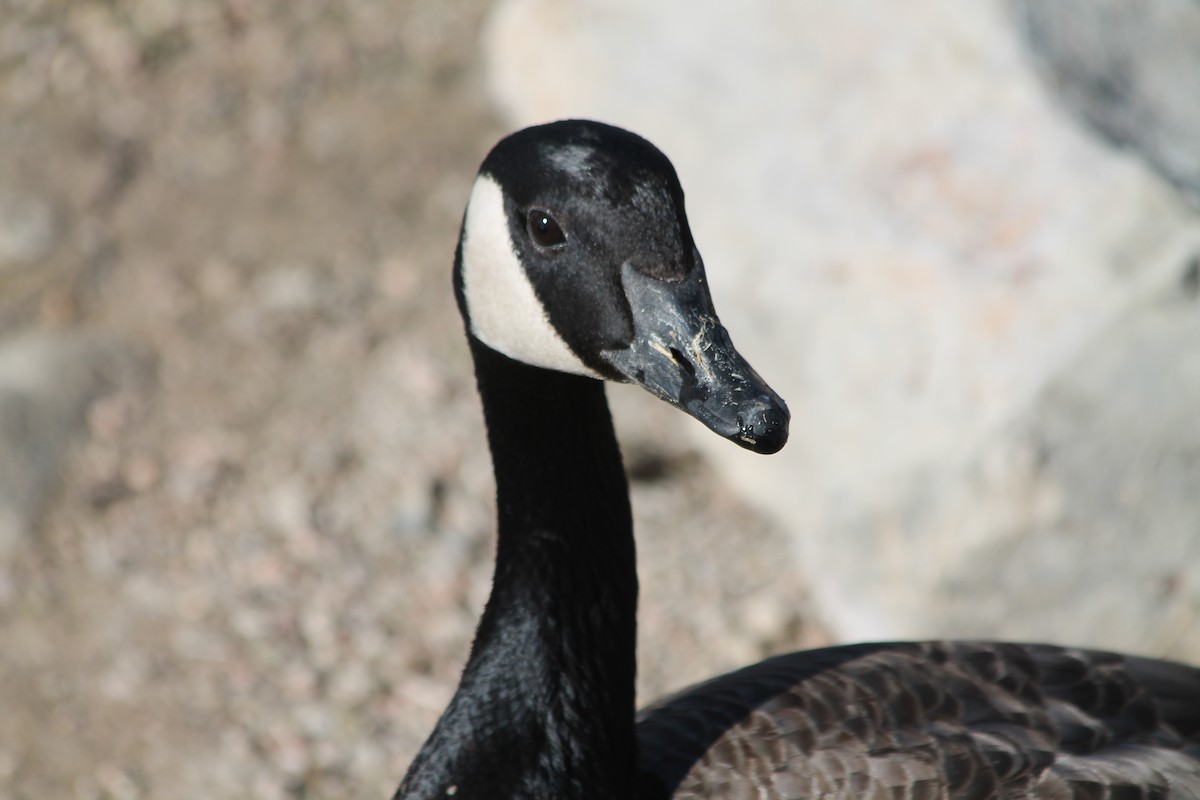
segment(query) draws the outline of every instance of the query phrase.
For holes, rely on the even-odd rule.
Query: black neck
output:
[[[515,362],[470,338],[496,475],[499,536],[493,587],[456,695],[410,769],[397,797],[444,798],[452,785],[456,798],[631,798],[636,756],[634,728],[635,639],[637,587],[635,554],[626,480],[601,382],[535,368]]]

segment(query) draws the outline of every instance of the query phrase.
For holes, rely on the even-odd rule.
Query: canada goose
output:
[[[785,405],[738,353],[715,315],[673,167],[663,154],[637,135],[591,121],[566,121],[522,130],[500,141],[487,157],[470,194],[455,261],[454,284],[475,365],[495,471],[499,530],[493,587],[457,692],[397,790],[398,798],[820,798],[1200,798],[1200,669],[1159,661],[1047,646],[941,642],[847,646],[779,656],[695,687],[635,715],[634,696],[637,577],[626,479],[600,379],[635,382],[746,448],[773,453],[787,441],[788,414]]]

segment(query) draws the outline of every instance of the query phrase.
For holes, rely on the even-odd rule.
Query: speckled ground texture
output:
[[[492,488],[476,397],[447,278],[461,210],[474,169],[503,128],[484,103],[476,40],[485,2],[145,2],[137,4],[0,0],[0,361],[39,375],[6,395],[7,453],[0,453],[0,578],[0,798],[306,798],[387,796],[450,695],[490,579]],[[820,643],[824,634],[806,621],[804,589],[789,566],[782,534],[725,490],[681,435],[673,412],[631,392],[617,392],[617,414],[634,483],[643,585],[641,691],[644,699],[770,652]]]

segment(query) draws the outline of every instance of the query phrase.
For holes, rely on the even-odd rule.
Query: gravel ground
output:
[[[88,409],[55,493],[28,534],[0,552],[0,798],[386,797],[451,693],[490,580],[492,488],[479,411],[447,277],[463,201],[477,162],[504,129],[485,104],[476,40],[486,4],[477,0],[425,3],[80,2],[0,0],[0,337],[46,331],[119,344],[125,356]],[[643,581],[641,687],[645,699],[766,653],[824,641],[806,613],[783,534],[729,493],[679,434],[678,415],[633,391],[615,391],[615,404],[634,484]]]

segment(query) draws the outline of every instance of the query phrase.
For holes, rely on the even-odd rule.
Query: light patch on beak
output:
[[[474,184],[467,208],[462,247],[462,278],[470,329],[474,336],[493,349],[511,358],[534,366],[596,378],[602,377],[586,366],[571,350],[553,326],[538,298],[514,247],[505,213],[503,191],[493,178],[481,174]]]

